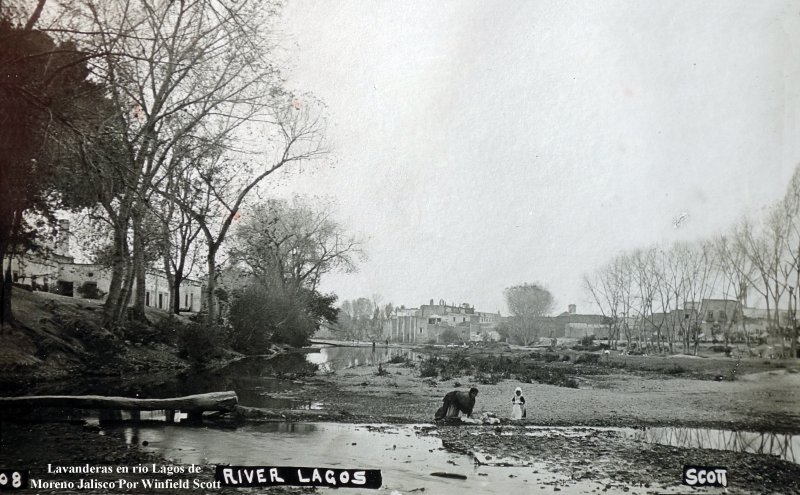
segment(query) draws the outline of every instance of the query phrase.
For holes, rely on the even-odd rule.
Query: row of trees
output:
[[[800,166],[791,180],[784,197],[757,216],[743,218],[727,233],[696,242],[680,242],[667,246],[657,245],[620,254],[592,274],[584,277],[584,286],[604,315],[610,320],[609,344],[615,345],[622,335],[630,344],[635,338],[641,346],[666,347],[671,353],[679,343],[683,352],[696,351],[703,316],[696,305],[711,297],[734,301],[744,307],[750,294],[760,297],[764,304],[770,333],[790,341],[790,355],[796,355],[798,331],[794,316],[797,306],[797,288],[800,284]],[[731,317],[721,329],[727,340],[738,321]],[[781,320],[779,308],[788,309],[789,320]],[[654,334],[639,330],[645,326],[652,329]]]
[[[306,313],[322,299],[317,292],[320,277],[329,270],[352,269],[358,242],[341,234],[341,229],[322,209],[306,204],[273,201],[253,202],[255,195],[269,194],[265,180],[277,171],[326,156],[320,104],[310,95],[296,95],[284,89],[274,60],[274,23],[280,2],[262,0],[68,0],[59,3],[37,0],[35,5],[10,1],[0,3],[0,152],[0,253],[5,259],[34,246],[36,226],[33,218],[48,220],[58,208],[83,213],[98,234],[97,261],[109,265],[112,283],[103,309],[105,326],[115,329],[129,319],[145,320],[145,272],[152,267],[163,269],[169,279],[172,311],[180,312],[180,283],[193,272],[206,275],[204,301],[209,325],[219,322],[218,284],[224,264],[242,271],[274,297],[279,287],[285,301],[304,291],[315,296],[307,298]],[[0,323],[12,322],[10,264],[3,277]],[[252,220],[236,228],[244,211]]]
[[[391,302],[381,305],[382,297],[374,294],[371,298],[362,297],[343,301],[340,308],[339,325],[344,339],[373,340],[381,340],[385,339],[384,330],[384,323],[389,320],[395,312],[395,308]]]

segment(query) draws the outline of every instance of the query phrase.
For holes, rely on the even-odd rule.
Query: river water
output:
[[[204,372],[193,372],[182,374],[168,374],[148,375],[129,379],[122,377],[114,378],[81,377],[67,381],[43,383],[18,395],[40,395],[53,394],[126,396],[132,397],[164,398],[231,390],[237,393],[239,404],[244,406],[277,409],[322,409],[324,405],[314,401],[283,398],[287,392],[300,389],[301,385],[295,382],[292,377],[314,371],[315,364],[322,372],[389,362],[394,357],[401,356],[408,359],[418,359],[421,355],[407,348],[378,346],[370,347],[314,347],[269,358],[251,357],[234,362],[222,369]]]
[[[440,441],[427,425],[361,425],[330,423],[281,423],[250,424],[233,430],[192,426],[141,424],[105,426],[101,433],[118,437],[128,444],[161,455],[175,463],[193,464],[261,466],[298,466],[328,468],[382,469],[383,489],[394,494],[425,492],[446,494],[475,493],[503,494],[558,489],[568,493],[628,492],[632,488],[606,479],[581,480],[571,479],[564,471],[542,459],[497,458],[477,452],[467,455],[447,452]],[[620,437],[681,447],[718,449],[779,455],[793,462],[798,461],[785,453],[797,450],[800,436],[734,432],[718,430],[677,428],[628,429],[624,428],[546,427],[526,427],[520,432],[503,434],[511,435],[580,437],[585,436]],[[680,485],[651,487],[661,493],[681,493]],[[466,480],[448,479],[432,476],[435,471],[464,476]],[[491,429],[476,429],[472,434],[495,434]],[[339,489],[334,493],[365,493]],[[772,449],[756,448],[756,444],[771,445]]]
[[[330,371],[361,366],[368,366],[389,362],[392,358],[401,357],[412,360],[418,360],[422,355],[410,349],[384,346],[368,347],[328,347],[318,347],[318,352],[309,352],[306,356],[307,361],[318,365],[322,371]]]
[[[299,466],[383,469],[385,489],[392,493],[418,493],[422,487],[428,493],[459,493],[468,492],[508,494],[512,492],[563,489],[568,493],[597,493],[608,486],[609,480],[578,481],[569,479],[539,459],[486,460],[479,451],[470,456],[446,452],[438,437],[420,434],[421,426],[358,425],[331,423],[278,423],[250,424],[233,430],[146,422],[134,424],[103,425],[103,434],[116,436],[139,448],[155,452],[180,463],[211,464]],[[396,356],[416,360],[422,357],[408,348],[370,347],[320,347],[269,359],[249,358],[236,362],[222,370],[178,376],[149,377],[148,381],[88,380],[81,384],[70,383],[70,389],[59,389],[56,384],[38,393],[93,393],[149,397],[169,397],[225,390],[236,390],[241,405],[257,407],[293,409],[324,409],[324,404],[281,397],[301,386],[291,378],[316,364],[321,370],[336,370],[387,362]],[[800,460],[800,435],[683,428],[607,429],[530,427],[516,434],[581,436],[602,430],[637,442],[663,444],[676,447],[726,450],[772,455],[797,464]],[[466,475],[468,482],[431,476],[436,471]],[[160,420],[165,416],[162,410],[142,414],[142,419]],[[505,466],[485,465],[499,462]]]
[[[477,465],[473,457],[445,452],[440,440],[434,436],[419,435],[421,426],[356,425],[329,423],[268,423],[247,425],[232,431],[198,427],[141,425],[119,426],[103,429],[104,434],[118,436],[130,444],[161,455],[177,463],[246,465],[253,466],[292,466],[381,469],[383,477],[382,489],[390,493],[412,493],[421,492],[441,494],[482,493],[502,494],[548,488],[551,492],[554,487],[569,487],[568,493],[589,493],[607,486],[603,481],[573,481],[548,469],[544,463],[529,463],[523,466],[504,467]],[[432,476],[435,471],[466,476],[467,480],[449,479]],[[334,493],[366,493],[362,490],[338,490]]]

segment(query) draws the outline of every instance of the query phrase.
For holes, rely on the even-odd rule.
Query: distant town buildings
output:
[[[726,334],[730,340],[770,341],[770,323],[766,310],[743,307],[738,301],[708,298],[698,302],[687,302],[681,308],[665,313],[655,313],[646,317],[641,316],[617,317],[616,326],[620,330],[619,339],[625,340],[625,329],[635,341],[642,337],[651,342],[657,341],[659,333],[664,341],[668,330],[672,330],[675,340],[679,340],[682,333],[691,327],[701,341],[723,341]],[[447,343],[454,335],[458,341],[502,340],[497,329],[498,325],[509,318],[496,313],[481,312],[466,303],[460,305],[448,304],[441,300],[436,304],[432,301],[415,308],[399,308],[384,322],[383,335],[391,341],[398,343]],[[569,304],[567,310],[555,316],[538,317],[534,320],[540,339],[559,338],[579,339],[592,336],[598,339],[607,339],[615,323],[611,318],[597,314],[583,314],[578,312],[576,304]],[[791,314],[785,310],[778,310],[779,326],[792,325]]]
[[[501,319],[501,314],[476,311],[473,306],[466,303],[459,305],[448,304],[441,299],[436,305],[432,298],[429,304],[422,305],[418,308],[409,308],[397,309],[384,323],[383,333],[391,342],[406,343],[443,343],[443,336],[447,337],[454,335],[461,341],[487,340],[499,340],[499,334],[494,330]]]

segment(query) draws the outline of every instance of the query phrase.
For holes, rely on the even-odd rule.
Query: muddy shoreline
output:
[[[475,413],[492,412],[502,419],[500,426],[442,424],[421,430],[419,434],[438,437],[447,451],[471,456],[477,451],[496,458],[506,456],[543,463],[577,483],[583,480],[603,480],[607,492],[641,491],[645,493],[668,487],[679,487],[680,468],[685,464],[724,465],[732,471],[731,491],[746,493],[800,493],[800,465],[767,455],[670,446],[637,442],[610,433],[569,436],[560,435],[525,437],[524,426],[641,428],[650,427],[682,427],[795,434],[800,433],[800,374],[795,373],[795,362],[777,369],[755,370],[732,382],[696,378],[699,374],[730,366],[730,361],[702,362],[703,370],[689,369],[684,378],[648,371],[613,368],[587,371],[581,378],[581,389],[506,379],[493,384],[480,384],[472,375],[421,377],[417,363],[371,364],[291,378],[297,386],[271,395],[289,401],[321,403],[321,410],[240,408],[237,413],[205,418],[208,428],[231,428],[255,422],[320,422],[393,425],[432,424],[432,415],[446,392],[475,385],[480,389]],[[43,474],[48,463],[73,464],[107,464],[170,463],[130,444],[98,434],[95,428],[77,424],[51,423],[23,423],[3,421],[0,439],[0,466],[25,466]],[[508,420],[508,400],[515,386],[522,386],[529,403],[528,418],[520,423]],[[571,484],[564,481],[539,481],[539,488],[569,492]],[[306,488],[269,489],[269,493],[308,493]],[[216,489],[207,493],[239,493],[245,489]],[[597,462],[608,457],[613,462]],[[180,489],[161,493],[181,493]],[[212,466],[204,466],[208,474]]]

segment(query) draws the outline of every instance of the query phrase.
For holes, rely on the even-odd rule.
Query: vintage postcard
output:
[[[502,494],[517,493],[800,493],[800,138],[800,1],[607,1],[0,0],[0,493]]]

